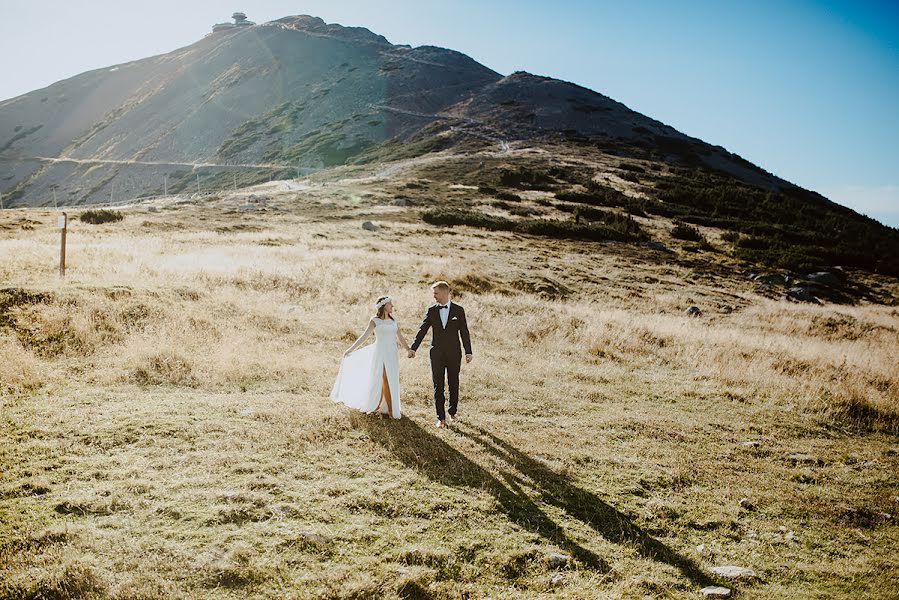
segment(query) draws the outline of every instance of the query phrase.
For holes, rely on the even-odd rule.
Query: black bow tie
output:
[[[448,305],[440,305],[438,304],[437,306],[439,311],[440,310],[447,309],[448,307]]]

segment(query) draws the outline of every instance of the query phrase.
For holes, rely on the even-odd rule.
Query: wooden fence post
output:
[[[67,215],[64,211],[58,219],[58,225],[61,231],[61,239],[60,256],[59,273],[60,277],[64,279],[65,273],[66,247],[67,221]]]

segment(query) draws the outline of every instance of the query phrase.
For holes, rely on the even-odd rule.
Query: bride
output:
[[[393,313],[392,297],[386,296],[378,299],[375,305],[378,314],[371,318],[366,329],[344,354],[339,371],[330,395],[332,400],[370,414],[378,413],[381,418],[391,417],[395,419],[401,418],[399,375],[399,362],[397,342],[409,352],[410,348],[401,333]],[[374,331],[376,342],[356,351]]]

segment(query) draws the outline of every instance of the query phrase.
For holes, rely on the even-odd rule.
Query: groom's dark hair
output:
[[[432,290],[433,289],[437,288],[438,289],[444,289],[449,291],[451,289],[450,288],[449,284],[445,281],[440,280],[431,285]]]

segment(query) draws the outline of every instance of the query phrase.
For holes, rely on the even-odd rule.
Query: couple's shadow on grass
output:
[[[504,514],[514,523],[566,549],[583,566],[604,573],[611,571],[610,565],[602,558],[570,537],[526,492],[530,487],[540,502],[556,507],[586,525],[611,543],[632,545],[642,557],[666,563],[674,567],[695,584],[707,585],[715,582],[693,560],[680,554],[645,532],[628,517],[593,493],[579,488],[564,477],[484,428],[463,424],[454,425],[452,431],[476,443],[500,462],[512,468],[502,470],[498,477],[410,418],[388,423],[363,418],[358,420],[373,440],[386,448],[405,465],[444,485],[482,490],[491,494]]]

